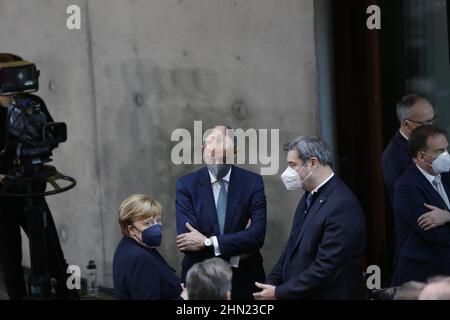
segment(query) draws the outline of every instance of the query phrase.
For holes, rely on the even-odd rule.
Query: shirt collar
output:
[[[230,167],[230,169],[227,174],[227,175],[222,178],[222,180],[224,180],[229,183],[231,173],[232,169],[232,167]],[[211,184],[215,183],[216,181],[217,183],[217,180],[215,176],[208,170],[209,176],[210,176]]]
[[[431,184],[433,184],[433,182],[436,176],[434,176],[430,174],[421,168],[416,164],[417,167],[420,171]],[[436,175],[439,176],[440,178],[440,175]]]
[[[401,130],[400,128],[399,132],[402,136],[404,138],[408,141],[409,141],[409,139]]]
[[[311,192],[311,194],[313,194],[317,193],[319,189],[323,186],[335,176],[334,172],[332,172],[330,176],[326,179]]]

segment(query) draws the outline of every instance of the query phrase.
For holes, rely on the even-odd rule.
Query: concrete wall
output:
[[[313,0],[97,0],[93,1],[59,0],[0,0],[0,50],[18,53],[35,62],[41,70],[41,89],[38,94],[45,100],[55,120],[68,122],[69,140],[56,151],[54,164],[64,173],[74,176],[79,182],[75,190],[48,199],[55,218],[68,262],[85,267],[91,258],[98,263],[101,284],[112,287],[112,258],[116,245],[121,237],[117,221],[117,209],[123,199],[133,193],[147,193],[158,199],[166,209],[162,253],[178,271],[181,257],[175,246],[175,180],[198,167],[191,165],[177,166],[172,164],[170,156],[174,143],[170,141],[172,131],[178,128],[193,130],[194,120],[203,120],[203,129],[225,122],[235,128],[255,128],[280,129],[280,143],[304,133],[316,133],[316,73]],[[281,166],[277,175],[264,177],[268,202],[268,230],[263,254],[267,273],[276,261],[288,236],[295,207],[301,194],[286,192],[278,176],[285,168],[285,152],[279,149]],[[82,29],[77,31],[66,30],[66,6],[77,3],[82,8]],[[248,166],[258,172],[258,166]]]

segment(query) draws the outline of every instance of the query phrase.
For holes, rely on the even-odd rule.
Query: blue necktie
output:
[[[221,187],[218,198],[217,207],[217,213],[218,221],[219,225],[220,235],[223,235],[224,231],[225,218],[227,206],[227,198],[226,181],[224,180],[220,180],[219,183]]]
[[[306,198],[306,210],[307,212],[310,208],[313,200],[314,195],[312,193],[308,193],[307,197]]]

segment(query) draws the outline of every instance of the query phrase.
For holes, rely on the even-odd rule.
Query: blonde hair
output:
[[[144,219],[151,219],[155,218],[158,219],[162,216],[163,208],[159,202],[149,196],[142,194],[136,194],[130,196],[124,200],[120,206],[119,211],[119,219],[118,219],[122,234],[125,236],[129,236],[128,227],[130,225],[134,222]]]

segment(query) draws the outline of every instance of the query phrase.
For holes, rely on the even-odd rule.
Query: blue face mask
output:
[[[158,247],[161,245],[162,233],[162,225],[160,224],[156,224],[142,231],[142,240],[147,246],[152,247]]]

